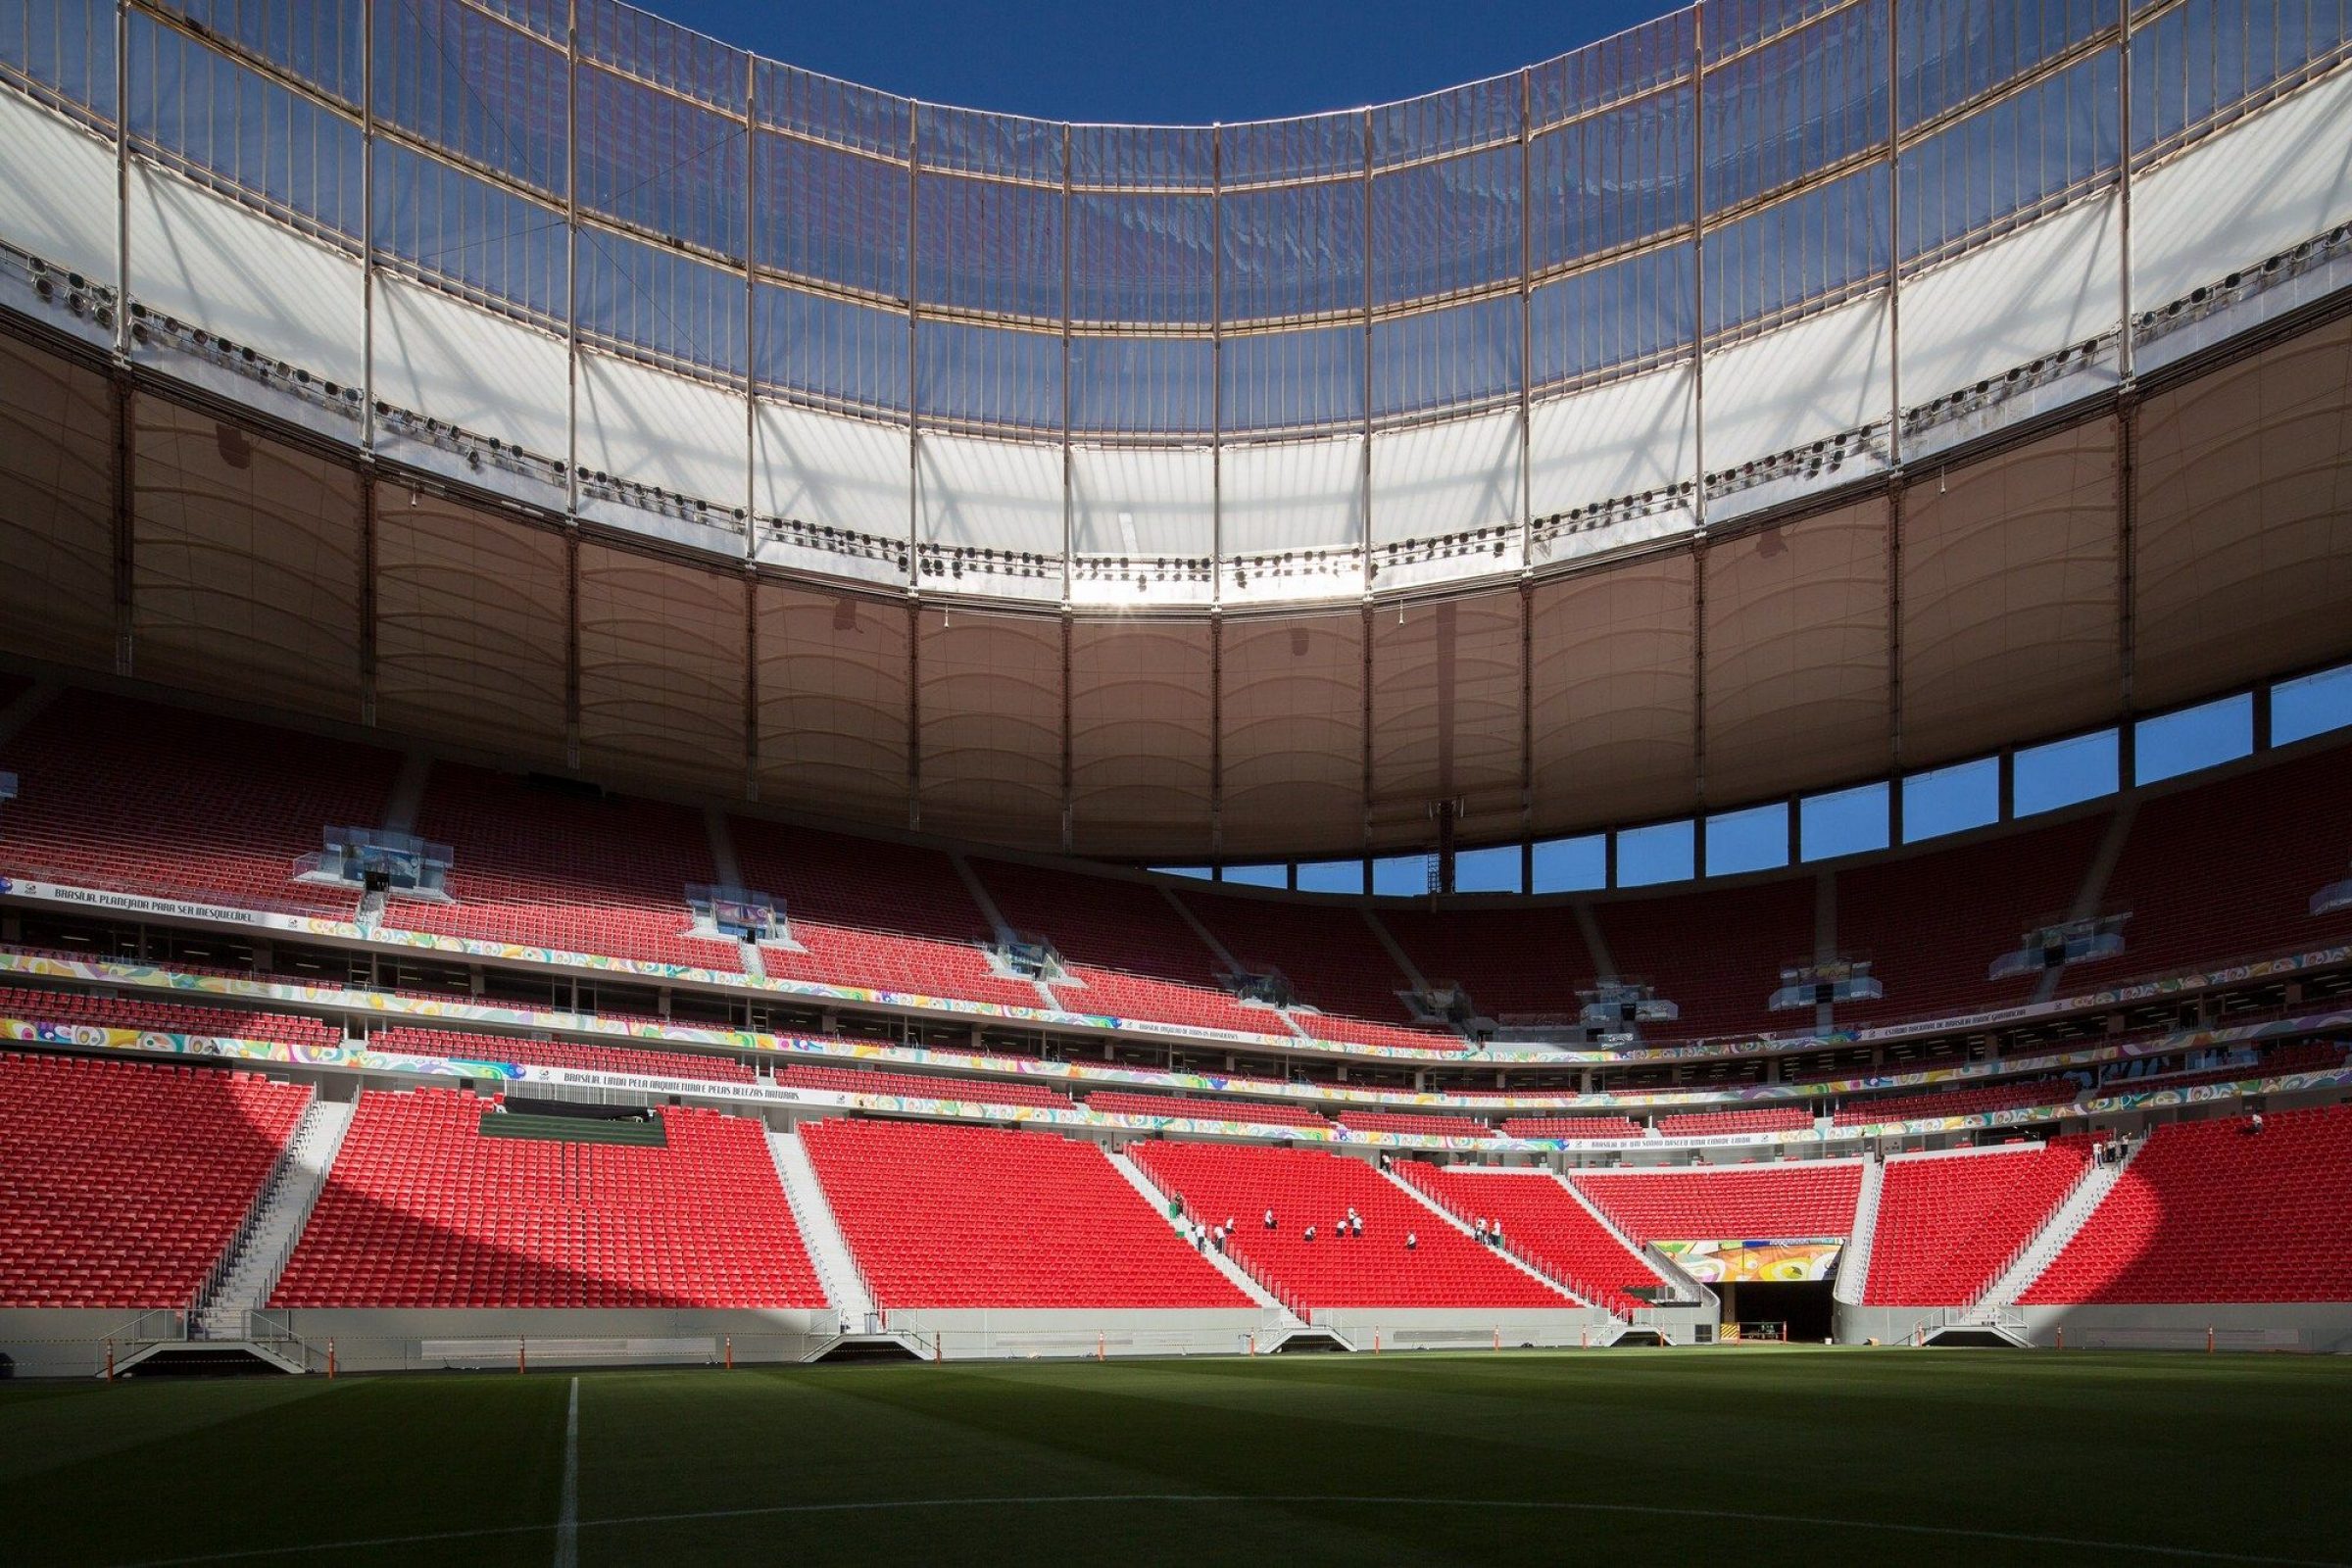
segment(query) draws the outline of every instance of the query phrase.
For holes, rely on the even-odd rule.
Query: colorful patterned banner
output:
[[[820,1106],[921,1117],[1133,1131],[1172,1131],[1200,1136],[1261,1140],[1271,1135],[1296,1143],[1449,1152],[1595,1152],[1858,1143],[1881,1137],[2013,1127],[2029,1128],[2070,1117],[2224,1101],[2251,1094],[2286,1094],[2312,1089],[2352,1090],[2352,1067],[2221,1084],[2138,1090],[2071,1105],[1817,1130],[1696,1137],[1655,1136],[1627,1140],[1454,1138],[1324,1127],[1276,1127],[1244,1120],[1136,1116],[1041,1105],[1009,1105],[956,1099],[796,1089],[776,1085],[627,1075],[470,1058],[419,1056],[348,1045],[317,1047],[229,1038],[0,1018],[0,1039],[47,1046],[218,1058],[245,1062],[504,1083],[533,1083],[664,1095],[699,1102]]]
[[[721,971],[364,925],[349,921],[112,892],[0,875],[0,895],[124,913],[236,925],[365,944],[422,949],[545,967],[581,970],[924,1013],[1002,1018],[1029,1024],[1235,1046],[1282,1054],[1383,1058],[1440,1067],[1518,1064],[1563,1066],[1620,1065],[1772,1054],[1977,1030],[2079,1011],[2115,1007],[2253,979],[2274,978],[2352,960],[2349,945],[1981,1012],[1814,1035],[1774,1035],[1608,1050],[1492,1045],[1454,1052],[1429,1052],[1156,1022]],[[450,1017],[589,1033],[678,1040],[747,1051],[777,1049],[769,1037],[632,1020],[586,1019],[554,1010],[481,1007],[467,1004],[318,988],[267,986],[260,990],[223,992],[425,1017]],[[1767,1102],[1999,1075],[2001,1066],[1981,1063],[1915,1073],[1864,1076],[1812,1085],[1759,1085],[1712,1094],[1710,1100]],[[1694,1103],[1670,1092],[1611,1096],[1447,1099],[1389,1090],[1376,1103],[1497,1109],[1644,1108]],[[912,1052],[895,1058],[1003,1070],[1004,1058]],[[1146,1079],[1100,1077],[1095,1081],[1217,1086],[1215,1077],[1161,1073]],[[174,989],[204,989],[182,982],[220,977],[172,976]],[[2081,1065],[2112,1055],[2081,1055]]]
[[[1824,1282],[1831,1278],[1845,1242],[1843,1237],[1788,1241],[1757,1240],[1659,1241],[1653,1244],[1700,1283],[1711,1287],[1724,1284]]]
[[[1832,1097],[2093,1067],[2117,1060],[2352,1029],[2352,1012],[2324,1013],[2223,1028],[2180,1031],[2022,1057],[1803,1084],[1575,1094],[1411,1091],[1273,1082],[1250,1077],[1044,1060],[823,1037],[780,1036],[640,1019],[612,1019],[560,1011],[185,972],[144,963],[69,958],[0,950],[0,972],[362,1011],[391,1019],[476,1022],[600,1038],[696,1045],[748,1054],[768,1054],[893,1066],[924,1066],[1087,1087],[1116,1086],[1197,1093],[1257,1095],[1343,1114],[1348,1106],[1454,1111],[1488,1114],[1603,1111],[1669,1111],[1827,1102]],[[1737,1145],[1744,1135],[1718,1135]]]

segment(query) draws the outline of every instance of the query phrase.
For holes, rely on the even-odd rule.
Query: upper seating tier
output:
[[[452,905],[395,898],[383,918],[387,926],[472,939],[738,974],[743,966],[737,943],[690,936],[686,888],[716,881],[709,833],[700,815],[682,807],[539,786],[526,778],[442,762],[431,769],[416,830],[421,837],[451,846],[455,857],[446,881]]]
[[[358,906],[357,890],[293,881],[298,858],[321,849],[325,828],[380,825],[400,760],[392,753],[116,697],[74,691],[60,694],[0,749],[0,770],[19,774],[20,795],[0,809],[0,871],[103,890],[243,907],[297,911],[349,919]]]

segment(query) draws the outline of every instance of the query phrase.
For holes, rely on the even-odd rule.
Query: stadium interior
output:
[[[2335,1352],[2352,1347],[2352,16],[2341,4],[1709,0],[1555,61],[1400,105],[1243,126],[1080,126],[918,104],[744,53],[611,0],[53,0],[0,5],[0,1360],[14,1377],[1199,1356],[1810,1343]]]

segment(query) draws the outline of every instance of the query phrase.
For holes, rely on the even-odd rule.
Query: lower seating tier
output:
[[[2352,1256],[2342,1244],[2352,1225],[2352,1104],[2162,1126],[2136,1152],[2087,1221],[2020,1298],[2026,1304],[2352,1301]]]
[[[231,1243],[310,1100],[311,1090],[241,1071],[73,1056],[0,1054],[0,1307],[186,1308]]]
[[[1269,1290],[1297,1309],[1382,1308],[1535,1309],[1572,1307],[1571,1298],[1473,1241],[1364,1159],[1318,1151],[1162,1142],[1135,1145],[1129,1152],[1160,1188],[1178,1198],[1197,1221],[1211,1226],[1234,1221],[1230,1251]],[[1342,1238],[1339,1224],[1353,1209],[1363,1220],[1363,1235]]]
[[[836,1117],[804,1125],[800,1135],[845,1238],[878,1307],[891,1311],[926,1308],[1250,1308],[1250,1298],[1188,1244],[1095,1144],[1047,1134]]]
[[[270,1299],[275,1307],[496,1308],[628,1307],[818,1309],[826,1304],[758,1121],[707,1109],[671,1106],[660,1110],[666,1145],[640,1146],[486,1136],[480,1126],[493,1102],[453,1090],[423,1089],[405,1093],[365,1092],[305,1231]]]
[[[1857,1159],[1661,1170],[1578,1172],[1571,1178],[1581,1191],[1636,1241],[1782,1240],[1843,1238],[1852,1232],[1863,1168]]]
[[[1420,1161],[1401,1161],[1394,1168],[1400,1177],[1437,1201],[1465,1224],[1499,1224],[1509,1250],[1592,1302],[1622,1315],[1650,1304],[1633,1292],[1660,1289],[1661,1277],[1592,1213],[1558,1178],[1548,1172],[1469,1166],[1440,1167]]]
[[[1870,1305],[1967,1305],[1977,1300],[2050,1216],[2087,1170],[2094,1147],[2091,1139],[2074,1138],[1991,1152],[1891,1158],[1886,1167],[1864,1298]]]

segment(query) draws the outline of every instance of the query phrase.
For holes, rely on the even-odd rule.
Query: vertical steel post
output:
[[[1694,526],[1703,529],[1707,522],[1706,414],[1704,399],[1706,329],[1705,192],[1706,102],[1705,98],[1704,7],[1693,4],[1690,12],[1693,31],[1691,90],[1692,114],[1692,301],[1693,305],[1691,408],[1692,414],[1693,476],[1692,514]]]
[[[567,519],[576,525],[580,502],[579,463],[580,451],[578,424],[580,337],[578,319],[578,254],[579,232],[577,190],[577,0],[569,0],[567,7],[565,53],[566,76],[565,142],[566,333],[567,391]]]
[[[1888,286],[1888,359],[1889,400],[1888,466],[1899,470],[1903,463],[1901,372],[1900,301],[1903,251],[1901,182],[1899,0],[1886,0],[1887,145],[1889,234]]]
[[[1062,125],[1061,152],[1062,171],[1060,227],[1060,438],[1062,508],[1062,550],[1061,600],[1065,612],[1073,598],[1074,509],[1071,429],[1072,408],[1070,385],[1071,354],[1072,260],[1071,217],[1073,208],[1071,163],[1074,136],[1069,122]],[[1065,788],[1063,845],[1069,844],[1068,798]],[[1067,726],[1064,722],[1065,763],[1067,755]],[[1065,719],[1067,705],[1067,681],[1064,685]],[[1065,627],[1065,678],[1068,640]]]
[[[1374,332],[1373,315],[1375,294],[1374,154],[1374,111],[1365,109],[1362,120],[1363,180],[1362,264],[1363,271],[1363,355],[1361,429],[1363,444],[1360,466],[1359,525],[1362,555],[1362,588],[1367,599],[1372,591],[1375,574],[1372,492],[1373,481]],[[1370,802],[1367,788],[1366,810],[1368,819]]]
[[[1223,448],[1223,311],[1222,298],[1223,243],[1222,123],[1211,127],[1211,420],[1210,443],[1212,491],[1210,571],[1210,600],[1212,614],[1223,600],[1224,572],[1222,452]]]
[[[1518,135],[1520,166],[1520,253],[1519,300],[1520,312],[1518,429],[1519,483],[1517,493],[1521,571],[1533,569],[1532,394],[1532,68],[1520,72],[1520,110]]]
[[[758,296],[757,279],[758,226],[758,56],[746,53],[744,129],[745,140],[743,263],[745,277],[745,318],[743,328],[743,367],[745,409],[745,443],[743,514],[745,561],[750,562],[757,557],[759,516],[758,359]]]
[[[375,124],[374,121],[373,24],[375,0],[362,0],[362,129],[361,209],[363,279],[362,449],[371,455],[376,445],[375,348],[376,271],[373,217]]]
[[[919,101],[909,101],[907,112],[907,182],[906,285],[906,404],[908,458],[906,509],[908,593],[918,602],[922,576],[922,560],[919,536],[919,428],[917,299],[919,236]],[[919,617],[913,628],[919,636]]]

